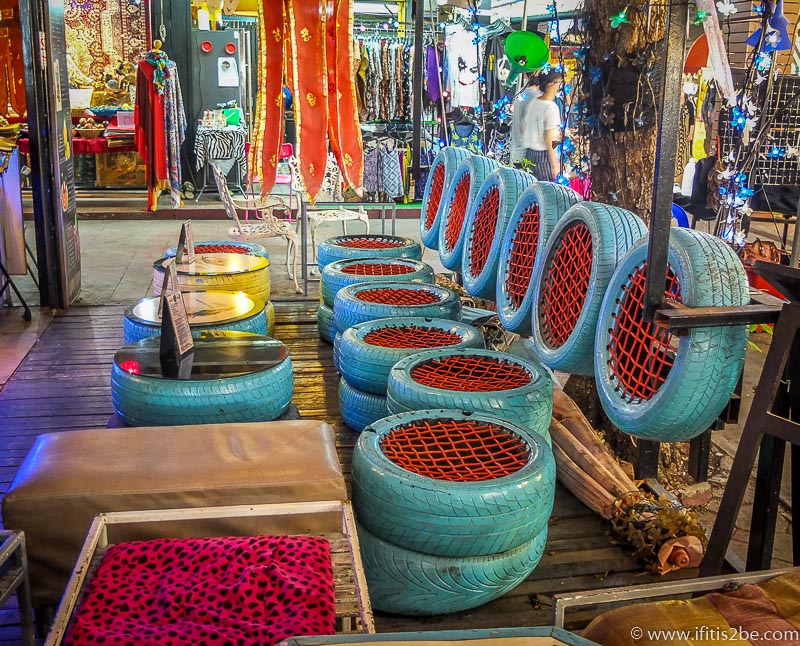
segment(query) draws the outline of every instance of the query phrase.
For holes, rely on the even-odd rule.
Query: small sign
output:
[[[180,234],[179,240],[176,251],[175,262],[179,264],[184,262],[183,253],[186,252],[186,263],[190,264],[195,261],[195,249],[192,228],[192,221],[188,220],[183,223]]]
[[[166,258],[162,264],[163,274],[163,278],[161,288],[161,297],[159,303],[158,315],[161,319],[163,310],[164,298],[166,294],[169,290],[179,291],[176,263],[174,258]]]
[[[194,352],[194,344],[182,294],[171,290],[166,292],[164,299],[165,306],[163,311],[160,340],[159,357],[162,375],[166,378],[179,379],[189,379],[191,375]]]

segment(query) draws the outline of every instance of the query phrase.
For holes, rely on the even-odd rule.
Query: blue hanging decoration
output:
[[[765,51],[788,50],[792,48],[792,43],[788,31],[790,21],[784,16],[783,0],[777,0],[773,14],[769,19],[768,23],[771,31],[776,32],[772,34],[768,33],[761,48]],[[751,47],[757,47],[761,39],[762,28],[760,27],[744,41]],[[758,14],[764,14],[764,6],[754,7],[754,11]]]

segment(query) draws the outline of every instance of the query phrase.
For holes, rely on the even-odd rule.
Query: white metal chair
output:
[[[342,202],[342,206],[335,208],[325,208],[309,210],[306,205],[307,219],[311,240],[313,261],[316,265],[317,239],[317,229],[321,224],[331,222],[342,222],[343,234],[347,234],[347,221],[360,221],[364,223],[367,235],[369,231],[369,221],[367,211],[361,205],[356,209],[346,209],[342,189],[342,176],[334,155],[329,153],[322,187],[316,201],[324,203],[333,202]],[[290,157],[289,163],[293,180],[294,193],[303,200],[305,195],[297,157]],[[298,228],[302,216],[298,214]]]
[[[233,198],[224,175],[217,165],[212,162],[211,166],[219,195],[228,216],[233,219],[236,225],[228,229],[228,236],[239,241],[244,241],[274,237],[281,237],[287,241],[286,267],[289,276],[294,282],[296,293],[302,293],[297,280],[297,260],[298,238],[297,234],[287,222],[276,217],[273,212],[276,205],[264,205],[247,200],[244,204]],[[246,210],[255,209],[257,214],[258,221],[241,223],[238,214],[238,209]]]

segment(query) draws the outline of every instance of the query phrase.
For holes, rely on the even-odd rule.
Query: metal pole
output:
[[[528,15],[528,0],[524,0],[523,13],[521,28],[522,31],[527,31]],[[520,74],[517,84],[517,94],[520,94],[524,90],[526,81],[524,75]],[[553,0],[554,3],[558,0]]]
[[[680,120],[680,101],[682,89],[682,78],[688,10],[685,4],[669,3],[667,16],[662,69],[664,81],[658,117],[658,131],[655,156],[655,173],[649,231],[646,281],[645,320],[653,321],[655,312],[662,304],[666,287],[666,274],[676,158]]]
[[[800,222],[800,202],[799,200],[797,209],[794,227],[794,233],[792,243],[790,266],[794,268],[798,268],[798,260],[800,260],[800,228],[797,223]]]
[[[414,0],[414,61],[413,84],[413,111],[412,166],[415,183],[419,181],[420,175],[420,159],[422,123],[423,61],[423,38],[424,16],[424,0]]]

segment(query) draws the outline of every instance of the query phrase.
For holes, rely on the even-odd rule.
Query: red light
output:
[[[224,48],[226,53],[230,55],[232,55],[236,53],[237,49],[236,45],[233,43],[227,43]]]
[[[119,368],[131,374],[140,374],[140,366],[138,361],[130,360],[132,361],[123,361],[119,363]]]

